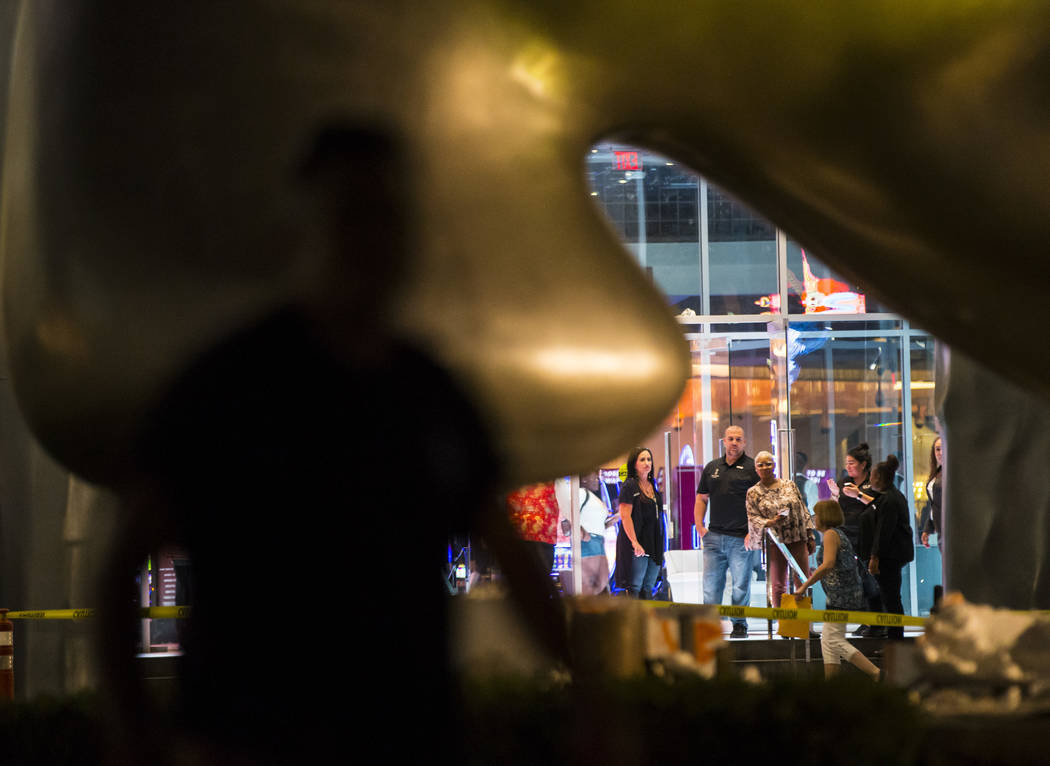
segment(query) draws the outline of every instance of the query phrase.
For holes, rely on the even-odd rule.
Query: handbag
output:
[[[874,599],[881,596],[881,592],[878,583],[874,576],[870,573],[865,565],[857,558],[858,572],[861,582],[864,597],[868,600]]]

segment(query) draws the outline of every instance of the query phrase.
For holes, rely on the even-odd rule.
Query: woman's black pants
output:
[[[906,562],[893,559],[879,559],[879,573],[875,577],[879,585],[884,609],[887,613],[904,614],[901,594],[902,578],[902,570]],[[888,627],[888,638],[893,639],[903,639],[903,627]]]

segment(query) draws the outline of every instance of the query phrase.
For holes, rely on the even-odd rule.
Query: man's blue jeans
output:
[[[745,549],[745,538],[726,535],[711,530],[702,538],[703,560],[703,591],[705,604],[721,604],[726,581],[727,569],[731,574],[733,583],[732,594],[732,605],[737,606],[750,606],[750,590],[754,552]],[[746,626],[746,618],[732,618],[733,624]]]

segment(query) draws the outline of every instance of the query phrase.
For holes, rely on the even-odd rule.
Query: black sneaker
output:
[[[732,631],[729,637],[735,639],[744,638],[748,638],[748,632],[746,626],[739,624],[734,624]]]
[[[853,631],[852,635],[856,637],[868,637],[870,626],[865,625],[861,625]]]
[[[888,629],[884,626],[870,626],[865,637],[876,639],[888,639]]]

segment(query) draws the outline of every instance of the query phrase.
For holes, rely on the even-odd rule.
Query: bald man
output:
[[[736,606],[750,606],[750,586],[755,557],[748,540],[748,525],[745,501],[747,490],[758,482],[754,460],[745,454],[746,439],[742,427],[729,425],[723,434],[724,456],[714,459],[705,466],[698,485],[694,509],[695,526],[702,540],[704,570],[703,574],[704,604],[721,604],[727,570],[733,575],[732,604]],[[747,638],[746,618],[732,618],[731,638]],[[703,522],[710,506],[710,517],[708,527]]]

